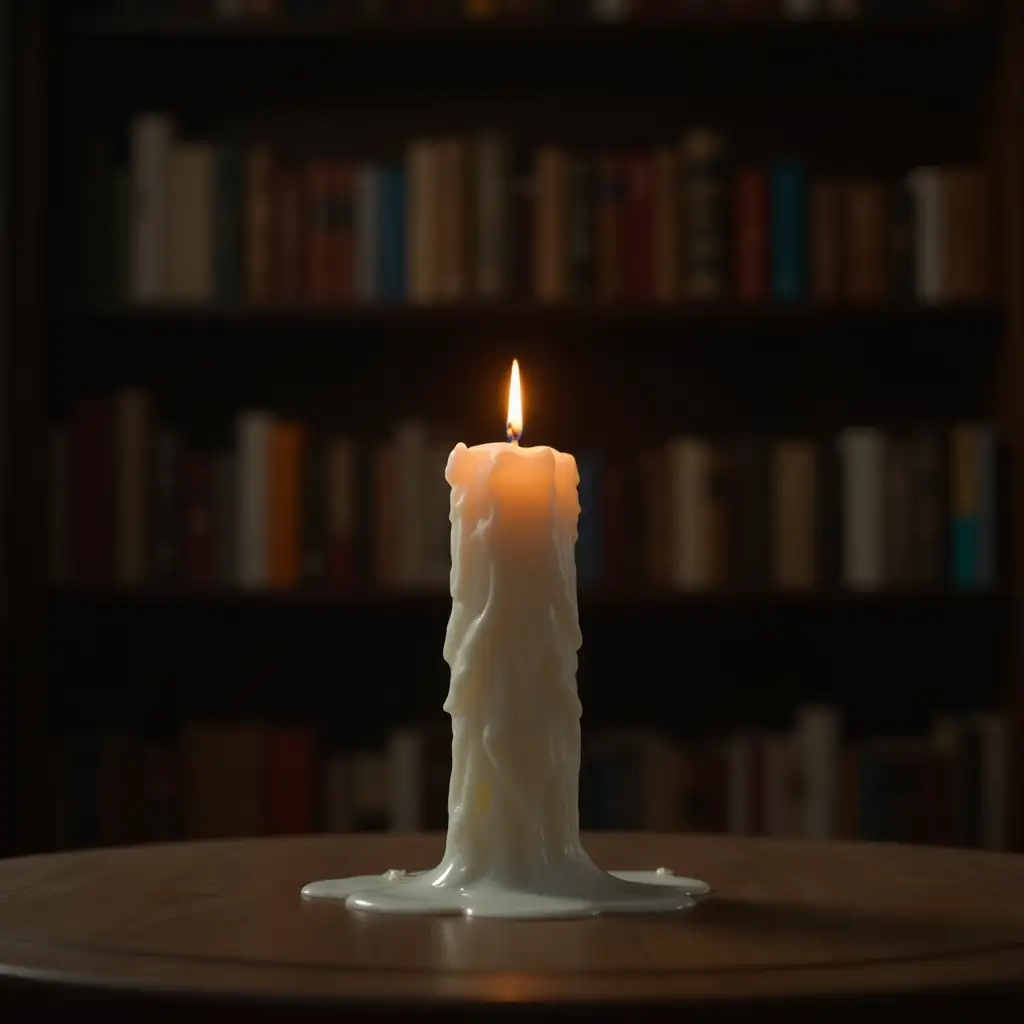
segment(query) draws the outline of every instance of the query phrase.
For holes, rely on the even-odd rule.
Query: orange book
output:
[[[303,431],[300,425],[286,422],[276,422],[273,427],[270,441],[268,522],[269,564],[269,586],[284,588],[296,586],[300,578],[301,558],[300,528],[301,518],[301,472],[303,445]]]

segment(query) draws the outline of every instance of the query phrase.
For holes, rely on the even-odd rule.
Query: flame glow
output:
[[[517,360],[513,360],[509,387],[508,406],[506,429],[508,440],[513,443],[517,443],[522,434],[523,428],[523,415],[519,365]]]

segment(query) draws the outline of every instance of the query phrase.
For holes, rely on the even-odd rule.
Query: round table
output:
[[[247,1019],[294,1019],[307,1014],[452,1013],[461,1010],[551,1012],[608,1010],[690,1021],[787,1002],[786,1013],[876,1012],[877,1000],[920,994],[1001,1006],[1024,997],[1024,856],[908,846],[635,833],[588,835],[584,845],[605,868],[640,869],[662,866],[707,880],[714,890],[692,913],[540,922],[358,915],[340,903],[303,901],[299,889],[312,879],[431,867],[441,858],[443,835],[389,836],[367,834],[167,844],[52,854],[0,861],[0,1020],[42,1009],[126,1011],[139,1020],[206,1015],[220,1019],[233,1009]]]

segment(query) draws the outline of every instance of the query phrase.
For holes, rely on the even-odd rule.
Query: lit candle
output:
[[[578,807],[581,708],[576,689],[577,653],[581,645],[576,590],[575,545],[579,512],[577,466],[572,456],[549,447],[521,447],[523,417],[518,362],[513,362],[509,393],[506,442],[454,447],[445,474],[451,488],[451,613],[443,652],[452,674],[445,710],[451,715],[453,736],[447,841],[443,860],[433,870],[412,874],[392,869],[381,875],[312,883],[302,891],[309,898],[345,898],[351,908],[398,913],[462,913],[480,916],[526,918],[580,916],[604,912],[648,912],[687,909],[708,886],[668,871],[606,873],[591,862],[580,841]]]
[[[574,550],[579,512],[575,458],[547,446],[519,446],[523,425],[518,362],[512,363],[507,422],[508,442],[454,447],[445,474],[451,487],[452,607],[443,655],[451,668],[451,685],[444,708],[452,716],[453,744],[446,868],[453,881],[499,876],[508,884],[533,886],[550,865],[569,857],[586,857],[579,844],[578,799],[581,706],[576,691],[577,652],[580,647]]]

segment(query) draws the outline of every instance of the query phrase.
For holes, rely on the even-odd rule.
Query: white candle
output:
[[[576,691],[577,652],[580,647],[574,550],[579,512],[576,459],[547,446],[521,447],[522,417],[518,364],[514,362],[510,387],[507,443],[456,446],[449,458],[445,475],[451,487],[452,608],[443,655],[451,667],[451,685],[444,709],[452,716],[453,754],[446,863],[450,877],[465,882],[491,876],[521,887],[533,884],[553,865],[568,858],[587,858],[579,844],[578,793],[581,706]]]
[[[458,913],[498,917],[566,917],[608,912],[647,912],[686,909],[709,888],[702,882],[675,876],[668,870],[606,873],[593,864],[580,843],[578,808],[581,708],[576,689],[577,653],[580,647],[574,550],[579,512],[577,466],[572,456],[548,447],[521,447],[522,409],[518,364],[513,362],[507,424],[509,442],[455,447],[447,462],[446,477],[451,486],[452,610],[443,651],[452,673],[445,709],[452,718],[453,739],[447,840],[443,861],[432,870],[411,874],[392,868],[383,874],[311,883],[302,890],[307,898],[345,898],[350,908],[397,913]]]

